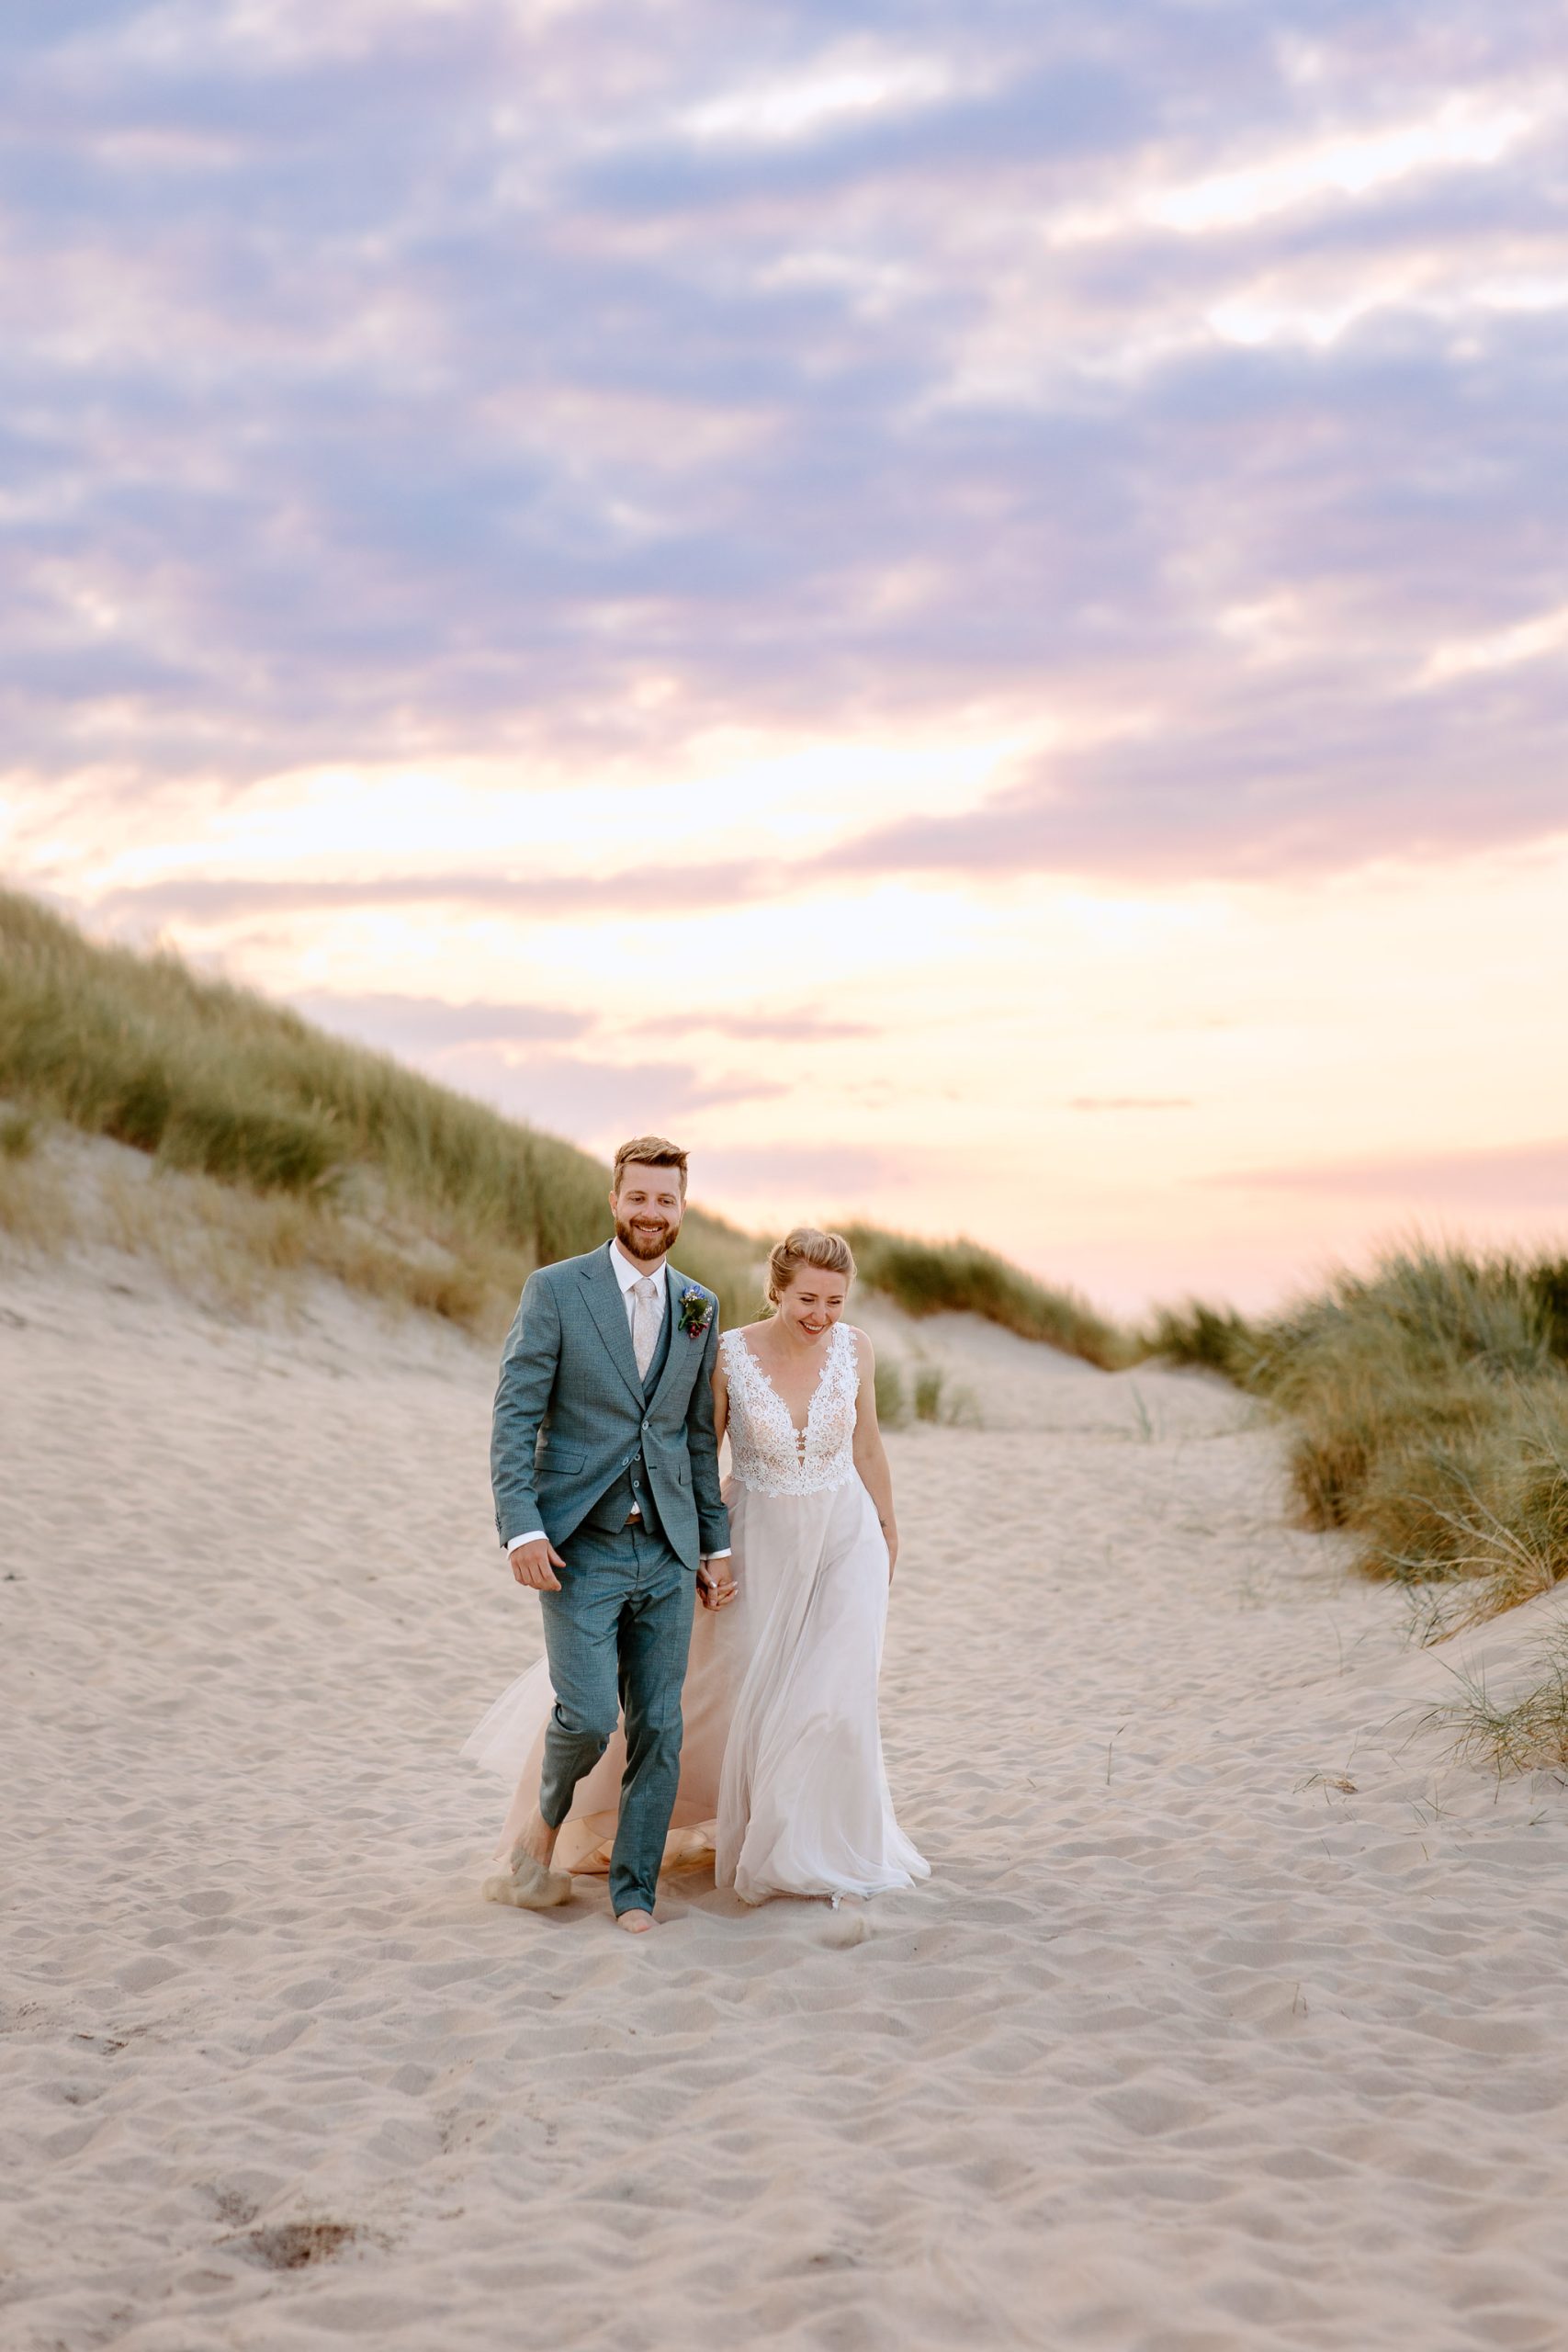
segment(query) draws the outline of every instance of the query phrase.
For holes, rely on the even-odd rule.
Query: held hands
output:
[[[710,1564],[705,1561],[698,1569],[698,1592],[703,1607],[710,1611],[721,1610],[736,1598],[739,1588],[728,1573],[728,1564],[726,1560]]]
[[[561,1588],[556,1571],[567,1565],[547,1539],[537,1538],[514,1546],[507,1556],[515,1580],[521,1585],[540,1590],[558,1591]]]
[[[557,1572],[567,1565],[547,1539],[536,1539],[514,1546],[507,1557],[515,1580],[521,1585],[540,1590],[558,1591],[561,1588]],[[735,1599],[739,1587],[728,1576],[725,1563],[703,1564],[698,1569],[698,1589],[704,1608],[720,1610]]]

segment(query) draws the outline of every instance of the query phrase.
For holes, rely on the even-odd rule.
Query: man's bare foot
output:
[[[536,1808],[526,1821],[513,1846],[508,1867],[515,1870],[520,1856],[525,1854],[547,1868],[552,1860],[559,1830],[550,1827]]]
[[[480,1890],[485,1899],[532,1910],[556,1907],[570,1900],[572,1892],[570,1876],[554,1872],[549,1866],[558,1832],[549,1827],[536,1810],[513,1846],[506,1870],[485,1880]]]
[[[480,1891],[484,1899],[532,1910],[558,1907],[572,1899],[572,1882],[569,1876],[556,1873],[529,1854],[514,1849],[512,1869],[485,1879]]]
[[[651,1914],[643,1909],[629,1909],[616,1916],[615,1926],[630,1933],[640,1934],[652,1928],[655,1923]]]

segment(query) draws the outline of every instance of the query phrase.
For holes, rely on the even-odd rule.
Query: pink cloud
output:
[[[1568,1139],[1426,1154],[1227,1172],[1199,1180],[1206,1184],[1238,1189],[1324,1195],[1502,1210],[1562,1207],[1568,1221]]]

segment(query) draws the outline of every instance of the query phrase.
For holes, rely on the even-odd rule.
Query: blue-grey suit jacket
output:
[[[715,1295],[669,1265],[666,1312],[671,1318],[667,1360],[651,1396],[646,1398],[636,1363],[626,1306],[606,1246],[538,1270],[528,1278],[503,1351],[492,1419],[491,1472],[500,1542],[540,1526],[560,1552],[584,1518],[642,1450],[656,1508],[671,1548],[694,1571],[703,1556],[729,1544],[728,1523],[720,1488],[711,1389],[719,1330]],[[681,1327],[682,1295],[697,1290],[709,1309],[705,1331],[692,1338]]]

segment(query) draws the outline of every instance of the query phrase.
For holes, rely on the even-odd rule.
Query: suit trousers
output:
[[[613,1911],[654,1907],[658,1876],[678,1785],[682,1732],[682,1699],[694,1608],[695,1578],[661,1536],[633,1525],[613,1532],[581,1526],[566,1544],[560,1592],[541,1592],[544,1632],[556,1704],[546,1732],[540,1791],[540,1814],[552,1828],[565,1822],[578,1781],[600,1760],[623,1715],[627,1752],[608,1883]]]

